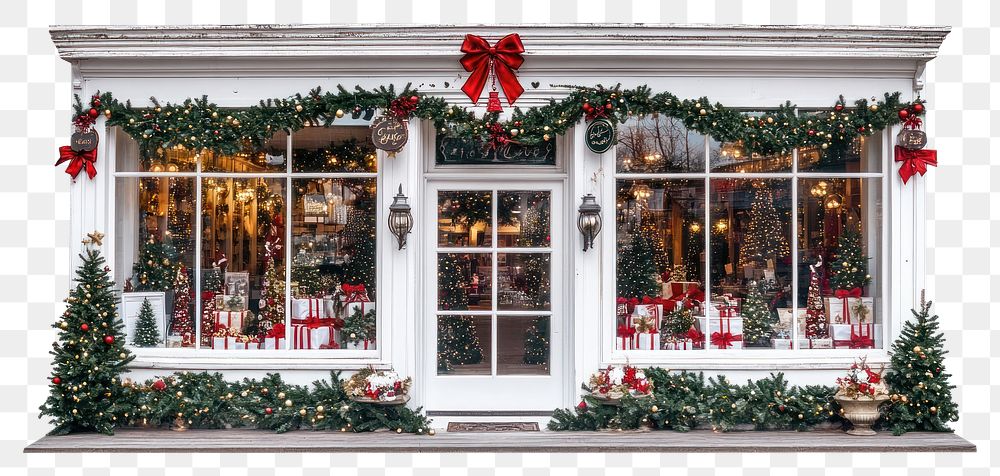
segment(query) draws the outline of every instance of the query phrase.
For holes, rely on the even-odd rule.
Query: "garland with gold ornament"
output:
[[[74,123],[87,125],[103,113],[107,126],[119,126],[146,150],[183,148],[231,155],[254,146],[259,146],[278,131],[296,131],[308,126],[330,126],[343,117],[371,119],[378,110],[385,116],[402,121],[415,118],[431,121],[440,134],[478,141],[488,147],[514,142],[526,145],[538,145],[565,133],[581,120],[605,119],[616,125],[634,116],[661,115],[678,119],[689,129],[711,137],[717,141],[738,144],[748,154],[770,155],[787,153],[798,147],[817,147],[822,149],[848,143],[860,136],[867,136],[885,128],[903,123],[925,112],[924,101],[902,102],[900,93],[885,93],[882,99],[859,99],[850,106],[841,95],[830,109],[797,115],[795,106],[786,102],[767,112],[753,115],[712,102],[709,98],[682,99],[669,92],[654,92],[646,85],[631,88],[595,86],[552,85],[567,89],[568,94],[561,99],[550,99],[547,105],[515,110],[503,121],[495,111],[479,116],[465,106],[452,104],[439,97],[425,95],[407,84],[399,93],[390,85],[367,90],[357,85],[352,90],[338,85],[335,91],[325,91],[318,87],[305,94],[261,100],[258,105],[237,109],[221,108],[206,97],[190,98],[178,103],[162,103],[153,97],[149,106],[135,107],[129,101],[120,102],[109,91],[91,96],[86,106],[77,97]]]

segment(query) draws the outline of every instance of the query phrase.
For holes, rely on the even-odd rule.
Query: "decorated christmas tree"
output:
[[[531,306],[535,308],[546,308],[550,300],[550,279],[548,278],[550,266],[550,257],[548,253],[533,253],[522,255],[524,264],[522,274],[523,290],[530,300]],[[548,202],[540,206],[530,207],[523,213],[524,217],[520,235],[517,240],[518,246],[529,247],[541,247],[548,246],[550,241],[548,232],[549,216]]]
[[[152,291],[167,291],[171,289],[175,278],[178,263],[176,249],[168,242],[161,242],[151,237],[141,247],[139,256],[133,267],[134,290],[139,292]]]
[[[628,244],[620,248],[617,264],[617,296],[628,298],[641,298],[647,296],[658,296],[661,290],[656,278],[659,273],[655,261],[655,245],[648,234],[640,232],[632,235],[631,239]]]
[[[839,237],[837,250],[830,266],[830,284],[833,290],[851,290],[855,288],[862,288],[870,282],[871,277],[868,273],[868,257],[864,256],[861,243],[861,234],[856,230],[848,228]]]
[[[810,282],[807,296],[805,326],[805,336],[808,338],[825,338],[829,337],[829,330],[822,297],[821,296],[821,286],[819,273],[823,266],[822,257],[819,260],[815,265],[810,265]]]
[[[138,347],[154,347],[161,343],[162,341],[158,327],[152,307],[148,299],[144,299],[139,311],[135,328],[135,335],[133,339],[133,344]]]
[[[53,344],[53,367],[49,395],[45,403],[40,407],[41,415],[50,417],[55,427],[49,434],[64,434],[75,431],[95,431],[111,435],[116,425],[125,423],[129,407],[125,393],[130,391],[118,380],[134,357],[125,346],[124,328],[117,311],[117,298],[112,291],[114,284],[109,277],[109,270],[98,250],[89,248],[81,256],[82,261],[76,276],[77,285],[66,300],[68,307],[55,327],[58,332],[58,341]]]
[[[759,283],[751,281],[748,286],[748,293],[742,305],[743,329],[743,340],[745,346],[769,346],[773,331],[773,326],[777,321],[770,311],[769,307],[762,294]]]
[[[523,363],[530,365],[546,365],[549,360],[549,317],[537,317],[533,321],[531,326],[525,331],[524,340],[524,350]]]
[[[261,297],[259,303],[259,321],[258,332],[268,332],[274,325],[285,321],[285,280],[283,271],[277,268],[276,261],[281,255],[282,246],[281,240],[276,227],[272,225],[270,231],[265,239],[264,270],[261,287]]]
[[[342,283],[355,285],[363,283],[368,294],[373,298],[376,294],[376,245],[375,214],[374,195],[362,187],[354,189],[358,195],[356,206],[352,208],[349,214],[344,233],[348,247],[349,260],[344,268]]]
[[[944,336],[939,330],[938,316],[929,314],[931,303],[925,301],[922,292],[920,312],[912,311],[916,320],[906,322],[899,337],[892,345],[891,371],[885,377],[890,388],[892,402],[887,416],[894,434],[898,435],[910,431],[952,431],[947,424],[958,420],[958,407],[952,397],[952,391],[955,387],[949,383],[950,374],[945,372],[944,355],[948,352],[943,348]]]
[[[345,341],[350,342],[373,341],[376,336],[376,313],[375,309],[371,309],[364,314],[359,306],[345,319],[341,333],[344,337]]]
[[[476,332],[474,317],[469,316],[439,316],[438,321],[438,367],[445,370],[450,369],[455,365],[476,364],[483,360],[483,351]],[[450,254],[440,254],[438,262],[439,309],[459,311],[468,309],[468,297],[465,285],[463,260],[460,255]]]
[[[193,336],[195,327],[192,314],[191,307],[192,293],[189,279],[185,268],[182,266],[177,268],[176,274],[173,286],[175,294],[173,315],[170,328],[170,334],[182,336],[188,335]]]
[[[789,254],[790,250],[788,242],[785,235],[787,231],[783,226],[781,216],[774,206],[774,195],[772,190],[764,181],[755,181],[753,186],[754,196],[749,213],[750,220],[746,230],[743,243],[740,251],[739,262],[740,267],[749,266],[763,266],[768,259],[776,260]]]

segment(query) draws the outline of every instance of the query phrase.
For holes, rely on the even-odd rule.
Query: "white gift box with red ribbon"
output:
[[[327,307],[324,303],[324,299],[318,298],[293,298],[291,302],[291,318],[304,320],[311,319],[324,319],[332,316],[326,315]]]
[[[833,349],[833,340],[829,338],[799,338],[798,341],[799,349]],[[788,338],[776,338],[771,342],[774,349],[792,349],[792,339]]]
[[[364,340],[350,341],[350,340],[345,343],[345,349],[356,350],[371,350],[375,348],[375,342],[371,340],[365,339]]]
[[[882,326],[869,322],[860,324],[834,324],[830,325],[830,333],[834,348],[853,348],[857,349],[874,348],[880,345]]]
[[[228,329],[233,329],[240,330],[242,329],[248,315],[249,311],[215,311],[214,318],[215,316],[215,324],[217,328],[223,326]]]
[[[708,325],[701,328],[707,328],[712,349],[728,348],[729,349],[739,349],[743,348],[742,336],[743,324],[743,319],[739,317],[727,317],[712,316],[708,317],[698,317],[707,321]]]
[[[333,325],[332,319],[297,320],[297,319],[292,321],[291,325],[293,345],[293,349],[319,349],[331,346],[332,343],[336,341],[336,331]]]
[[[826,314],[830,324],[848,324],[871,323],[875,322],[875,309],[873,297],[846,297],[842,298],[832,297],[826,297],[823,299]]]

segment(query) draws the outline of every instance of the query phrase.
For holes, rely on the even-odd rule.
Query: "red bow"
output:
[[[275,323],[265,336],[267,338],[284,338],[286,330],[284,323]]]
[[[838,290],[834,292],[835,297],[839,299],[854,298],[860,298],[862,294],[862,291],[860,287],[856,287],[850,290],[843,290],[845,289]]]
[[[905,185],[913,175],[918,174],[922,176],[927,170],[927,166],[937,166],[937,151],[928,149],[918,150],[910,150],[897,145],[894,148],[895,154],[895,161],[903,163],[898,171]]]
[[[874,342],[871,337],[866,335],[862,335],[852,334],[849,345],[850,349],[874,348]]]
[[[75,180],[80,172],[85,168],[88,176],[91,180],[96,176],[97,172],[95,166],[97,155],[97,149],[89,151],[75,151],[69,146],[63,146],[59,148],[60,156],[54,166],[58,166],[63,163],[69,161],[70,163],[65,172],[70,175]]]
[[[345,283],[341,285],[341,289],[345,296],[345,302],[352,302],[369,301],[364,284],[353,285]]]
[[[618,337],[632,337],[637,332],[633,327],[627,326],[622,325],[617,328],[617,333]]]
[[[694,327],[691,327],[687,332],[686,336],[690,339],[695,343],[701,342],[703,343],[705,335],[701,331]]]
[[[465,70],[471,73],[462,89],[473,102],[477,103],[492,69],[510,105],[524,92],[524,88],[520,85],[514,72],[521,66],[524,60],[521,54],[525,51],[518,34],[513,33],[504,37],[491,47],[487,41],[481,37],[471,34],[467,34],[460,50],[465,54],[460,61]]]
[[[911,129],[918,129],[922,126],[922,121],[918,115],[914,114],[910,114],[903,122],[903,127]]]
[[[742,335],[734,335],[729,332],[722,333],[718,332],[713,332],[711,335],[711,343],[717,347],[722,348],[727,348],[732,346],[734,342],[742,341]]]

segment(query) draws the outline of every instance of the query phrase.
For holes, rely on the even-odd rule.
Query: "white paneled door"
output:
[[[428,224],[425,257],[426,279],[423,284],[425,296],[423,361],[426,408],[432,411],[529,411],[550,410],[562,404],[564,348],[564,229],[562,182],[494,183],[433,182],[428,188],[426,218]]]

